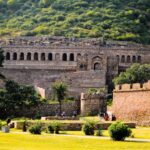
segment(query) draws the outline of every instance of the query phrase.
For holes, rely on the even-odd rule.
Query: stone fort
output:
[[[87,91],[87,89],[92,88],[108,87],[108,91],[111,90],[112,80],[114,77],[127,68],[133,63],[150,63],[150,46],[144,46],[140,44],[129,43],[125,42],[104,41],[99,39],[84,39],[57,37],[47,37],[21,37],[2,39],[0,41],[0,46],[4,50],[5,60],[2,68],[0,68],[1,73],[6,76],[6,78],[14,80],[22,84],[27,84],[31,85],[45,89],[46,93],[46,97],[49,97],[51,92],[51,84],[58,80],[65,82],[69,85],[69,90],[70,94],[75,96],[79,96],[81,92]]]

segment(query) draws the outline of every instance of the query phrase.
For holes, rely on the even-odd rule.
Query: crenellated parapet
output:
[[[148,82],[141,84],[143,83],[139,84],[141,83],[128,84],[116,85],[115,88],[114,92],[118,92],[131,91],[147,90],[150,90],[150,79]]]

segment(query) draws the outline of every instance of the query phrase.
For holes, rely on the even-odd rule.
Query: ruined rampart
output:
[[[117,85],[113,93],[113,109],[114,113],[119,120],[132,121],[137,121],[137,123],[141,124],[144,122],[150,122],[150,81],[146,82],[148,83],[141,84],[137,83],[133,84],[129,84]]]

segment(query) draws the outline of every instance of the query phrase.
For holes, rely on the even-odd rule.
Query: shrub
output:
[[[117,141],[124,141],[127,136],[128,138],[131,134],[131,130],[132,129],[128,128],[128,126],[121,122],[116,122],[110,125],[108,130],[109,130],[110,137],[114,140]]]
[[[34,125],[29,128],[29,132],[33,134],[41,134],[42,128],[41,124],[38,124]]]
[[[91,121],[87,120],[86,122],[82,127],[82,129],[86,136],[87,135],[94,135],[95,124],[97,124],[93,121]]]
[[[55,122],[53,123],[55,134],[59,134],[60,131],[62,127],[62,124],[59,122]]]
[[[96,136],[102,136],[102,131],[100,127],[96,132]]]
[[[55,130],[55,128],[54,124],[51,123],[51,125],[50,123],[47,127],[47,131],[48,133],[52,133],[53,134]]]

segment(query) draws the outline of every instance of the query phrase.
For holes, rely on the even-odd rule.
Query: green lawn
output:
[[[58,136],[45,134],[39,135],[32,135],[28,133],[22,134],[24,133],[16,133],[12,132],[7,134],[5,133],[0,133],[0,150],[113,150],[121,150],[119,149],[128,150],[149,150],[150,148],[150,143],[142,142],[117,142],[109,140],[93,139],[89,138],[69,137],[60,135]]]

